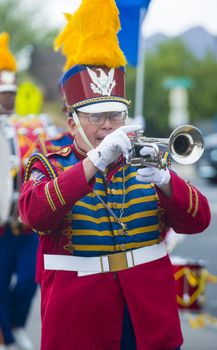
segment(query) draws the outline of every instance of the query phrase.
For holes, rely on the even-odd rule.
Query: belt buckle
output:
[[[120,252],[122,253],[112,254],[108,255],[108,259],[110,272],[115,272],[123,270],[128,268],[128,263],[127,259],[126,252]]]

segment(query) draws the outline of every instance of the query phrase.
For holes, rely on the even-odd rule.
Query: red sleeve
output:
[[[79,162],[72,167],[60,173],[56,179],[52,180],[51,181],[43,165],[39,162],[34,164],[32,169],[37,169],[46,175],[39,181],[29,180],[24,183],[21,188],[19,200],[19,211],[22,222],[27,225],[38,231],[52,231],[57,228],[63,218],[70,210],[74,203],[92,191],[93,184],[89,184],[87,183],[83,168],[83,163]]]
[[[189,234],[198,233],[204,231],[209,225],[211,218],[210,209],[206,197],[190,184],[186,183],[183,179],[176,175],[175,173],[171,172],[172,197],[168,199],[158,188],[157,191],[160,201],[160,205],[164,210],[166,214],[166,222],[168,227],[172,227],[176,233],[181,233],[191,233]]]

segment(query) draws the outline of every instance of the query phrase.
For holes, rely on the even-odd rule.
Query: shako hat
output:
[[[68,109],[72,112],[76,110],[88,113],[93,113],[115,111],[123,111],[127,110],[129,103],[125,96],[125,71],[124,67],[127,63],[124,55],[119,46],[117,33],[120,29],[119,13],[114,0],[83,0],[78,10],[73,14],[65,14],[67,22],[65,29],[59,34],[55,41],[54,46],[56,50],[61,49],[66,58],[65,72],[60,80],[62,91],[66,101]]]

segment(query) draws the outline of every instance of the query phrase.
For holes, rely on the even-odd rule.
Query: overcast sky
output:
[[[158,32],[162,32],[168,35],[175,35],[193,26],[200,25],[205,27],[210,32],[217,35],[217,0],[152,0],[149,8],[144,27],[144,31],[147,37]],[[50,0],[46,1],[34,0],[25,0],[28,5],[26,6],[31,6],[32,1],[38,4],[42,2],[44,10],[51,15],[49,19],[50,24],[54,24],[63,27],[65,23],[63,13],[66,12],[73,13],[79,5],[82,0]]]

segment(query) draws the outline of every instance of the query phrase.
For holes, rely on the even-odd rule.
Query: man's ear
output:
[[[75,127],[76,129],[75,123],[72,117],[68,117],[67,122],[69,129],[73,137],[75,134]]]

